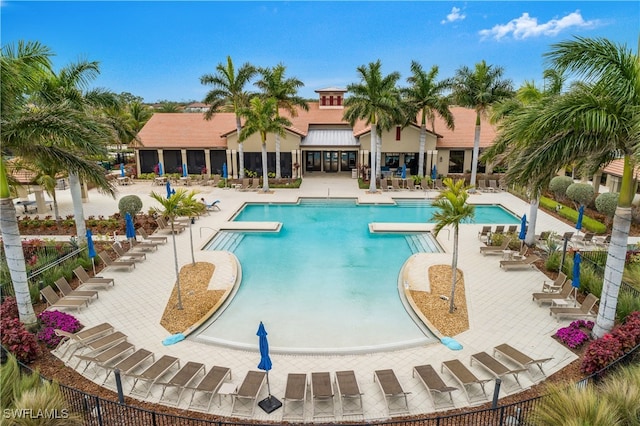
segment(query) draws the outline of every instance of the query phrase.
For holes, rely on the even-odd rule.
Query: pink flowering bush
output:
[[[594,325],[592,321],[578,320],[573,322],[567,327],[561,328],[556,332],[555,337],[570,348],[575,349],[581,346],[590,339],[589,336],[583,329],[592,330]]]
[[[41,328],[37,335],[38,339],[46,344],[48,348],[53,348],[57,346],[61,339],[61,337],[55,334],[55,329],[59,329],[73,334],[82,328],[81,322],[72,315],[63,312],[52,310],[54,311],[44,311],[37,316],[41,324]]]

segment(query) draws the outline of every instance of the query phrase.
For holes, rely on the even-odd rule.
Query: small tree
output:
[[[595,196],[595,191],[592,185],[584,183],[572,183],[566,190],[566,196],[578,205],[582,206],[589,205]]]
[[[139,196],[135,195],[128,195],[121,198],[118,204],[118,208],[121,216],[124,217],[128,212],[132,217],[132,218],[142,210],[143,204]]]
[[[597,211],[603,214],[607,217],[607,220],[611,220],[613,217],[618,204],[619,197],[619,193],[612,193],[601,193],[595,200],[595,204]]]
[[[562,201],[566,199],[566,191],[569,186],[573,184],[573,179],[568,176],[557,176],[552,178],[549,184],[549,189],[553,192],[556,197],[557,201]]]

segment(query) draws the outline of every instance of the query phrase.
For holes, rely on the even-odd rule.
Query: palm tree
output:
[[[210,120],[217,111],[228,112],[234,112],[236,120],[236,127],[238,139],[242,129],[240,110],[247,106],[250,95],[244,88],[255,75],[257,71],[255,67],[248,63],[243,64],[236,72],[232,59],[228,55],[226,64],[220,63],[216,66],[217,74],[205,74],[200,79],[201,84],[205,85],[209,85],[214,88],[207,93],[204,99],[204,103],[208,104],[212,107],[205,113],[205,119]],[[239,178],[244,178],[244,162],[243,145],[239,139],[238,146],[239,170]]]
[[[175,231],[175,221],[177,217],[182,216],[190,217],[202,211],[195,199],[196,191],[188,191],[184,189],[179,189],[168,198],[164,195],[153,192],[149,195],[161,205],[161,209],[154,209],[158,214],[168,218],[171,228],[174,253],[174,262],[176,277],[176,285],[178,301],[176,308],[179,310],[183,309],[180,284],[180,278]]]
[[[588,165],[603,166],[616,157],[623,157],[624,165],[619,201],[614,218],[604,275],[604,281],[597,319],[592,333],[600,338],[614,326],[617,301],[624,268],[631,219],[631,205],[634,195],[634,166],[640,141],[640,114],[638,110],[640,103],[640,59],[627,48],[604,39],[576,38],[572,40],[555,44],[546,56],[555,70],[573,72],[585,81],[573,85],[572,89],[529,114],[528,125],[521,128],[521,140],[539,141],[523,148],[516,161],[511,164],[507,174],[516,179],[535,182],[543,181],[550,171],[575,163],[579,168]]]
[[[439,194],[432,204],[438,210],[433,215],[431,219],[437,221],[434,229],[436,237],[442,229],[447,226],[453,226],[454,230],[454,241],[452,263],[452,284],[451,289],[449,313],[453,313],[455,309],[454,299],[457,280],[458,240],[459,224],[473,220],[475,213],[475,206],[467,204],[469,186],[465,186],[464,180],[458,180],[454,182],[451,178],[446,178],[442,181],[445,188]]]
[[[478,158],[482,116],[486,115],[493,104],[498,101],[512,96],[512,84],[510,80],[503,78],[504,71],[502,67],[496,67],[489,65],[483,60],[475,65],[474,71],[465,66],[457,70],[453,82],[453,98],[457,104],[465,107],[474,108],[476,112],[476,119],[470,184],[472,188],[471,191],[475,191]]]
[[[99,182],[106,182],[103,171],[98,165],[75,154],[75,151],[90,150],[96,142],[101,143],[110,136],[110,130],[102,123],[94,120],[71,106],[68,101],[38,105],[29,103],[28,98],[42,85],[42,80],[51,74],[50,50],[38,42],[20,42],[2,47],[0,79],[2,88],[1,97],[0,137],[2,154],[0,161],[0,226],[8,267],[17,301],[20,319],[26,325],[34,325],[37,321],[30,298],[24,257],[15,209],[10,192],[5,161],[8,155],[18,156],[24,161],[42,161],[46,163],[56,163],[63,167]],[[64,140],[64,144],[51,143]]]
[[[250,102],[249,106],[240,110],[240,114],[246,119],[245,125],[240,134],[239,141],[242,142],[255,133],[259,133],[261,139],[262,149],[263,189],[264,193],[269,191],[268,178],[267,157],[266,138],[269,133],[284,135],[285,127],[292,125],[289,120],[277,114],[277,101],[271,98],[264,100],[255,96]]]
[[[449,98],[443,96],[443,92],[450,87],[450,83],[445,81],[441,82],[435,81],[438,74],[438,68],[435,64],[428,73],[424,71],[421,65],[416,61],[412,61],[411,66],[412,75],[406,81],[412,85],[402,90],[404,97],[404,101],[409,104],[411,113],[409,117],[411,121],[415,120],[417,114],[420,114],[419,160],[418,169],[418,176],[424,177],[424,159],[426,135],[426,123],[428,119],[431,126],[431,130],[435,133],[435,122],[436,114],[440,116],[445,122],[449,129],[454,129],[454,119],[449,107]]]
[[[296,106],[300,107],[307,112],[309,107],[305,99],[297,95],[298,89],[304,86],[304,83],[296,78],[285,78],[286,67],[282,64],[279,64],[272,68],[261,68],[259,71],[263,78],[254,84],[262,90],[263,97],[276,99],[277,103],[276,115],[279,116],[279,109],[281,108],[287,111],[291,117],[296,117],[298,113]],[[276,163],[275,179],[281,179],[280,154],[280,135],[276,133],[275,145]]]
[[[376,154],[378,131],[377,127],[379,123],[388,126],[399,116],[399,91],[395,86],[401,75],[397,72],[393,72],[386,76],[381,75],[381,60],[360,66],[356,70],[361,82],[347,85],[347,89],[351,94],[344,102],[345,110],[344,117],[353,127],[357,120],[361,119],[371,126],[371,154],[372,168],[369,192],[376,193],[376,180],[379,168],[379,158]]]

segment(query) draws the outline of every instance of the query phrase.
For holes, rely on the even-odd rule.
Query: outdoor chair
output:
[[[481,365],[486,370],[497,379],[500,379],[504,381],[505,377],[512,375],[519,388],[523,388],[519,381],[518,374],[526,370],[526,368],[511,369],[507,367],[495,358],[485,352],[480,352],[475,354],[471,355],[470,361],[470,365],[473,366],[474,361]]]
[[[478,239],[481,241],[487,241],[489,236],[491,233],[491,226],[483,226],[481,230],[481,231],[478,232]]]
[[[76,369],[82,361],[86,362],[81,374],[84,374],[87,369],[92,363],[95,364],[94,369],[94,374],[92,378],[93,380],[97,376],[99,367],[106,368],[109,364],[122,357],[130,351],[135,351],[135,346],[128,342],[124,341],[94,356],[86,355],[75,355],[79,360]]]
[[[506,343],[505,343],[494,347],[494,356],[497,354],[518,365],[520,368],[527,369],[527,370],[533,379],[533,376],[528,368],[534,365],[538,367],[544,377],[547,377],[542,367],[543,364],[553,359],[552,357],[535,359],[527,355]]]
[[[540,233],[542,234],[536,235],[534,237],[535,243],[538,244],[542,244],[546,243],[548,239],[551,235],[551,231],[544,231]]]
[[[132,250],[148,251],[158,251],[159,242],[142,241],[142,242],[134,238],[130,240],[131,249],[127,252],[133,253],[137,253]]]
[[[127,260],[119,259],[115,261],[111,260],[110,256],[104,251],[98,253],[98,255],[107,268],[111,267],[112,268],[123,268],[125,267],[131,269],[132,267],[135,268],[135,261],[131,260]]]
[[[88,306],[88,299],[80,299],[63,297],[59,297],[57,293],[49,286],[47,286],[40,290],[40,294],[44,297],[48,305],[46,310],[54,309],[67,308],[75,308],[79,311],[81,307]]]
[[[535,263],[542,258],[536,255],[530,255],[524,259],[518,260],[500,260],[500,267],[505,270],[525,268],[535,268]]]
[[[243,178],[241,183],[235,185],[235,189],[237,190],[244,191],[248,189],[250,180],[247,178]]]
[[[116,364],[107,368],[107,372],[103,380],[102,385],[104,386],[113,370],[117,369],[124,375],[128,374],[137,368],[145,362],[150,359],[155,363],[155,355],[151,352],[145,349],[139,349],[124,359],[120,361]]]
[[[389,415],[396,414],[408,414],[409,410],[407,396],[409,392],[405,392],[392,369],[386,369],[384,370],[376,370],[374,373],[374,381],[377,381],[381,391],[385,398]]]
[[[335,416],[334,409],[335,411],[334,402],[334,394],[330,374],[329,372],[316,372],[311,374],[311,386],[312,408],[312,414],[313,418],[325,416]],[[320,404],[324,404],[330,407],[322,409],[317,406]]]
[[[495,180],[489,180],[489,187],[492,191],[496,192],[500,192],[503,188],[504,190],[504,184],[498,185],[498,182]]]
[[[410,191],[414,191],[416,190],[416,186],[414,180],[410,177],[406,180],[407,186],[407,187]]]
[[[335,372],[335,379],[337,392],[339,396],[343,415],[363,415],[362,393],[358,384],[355,374],[353,370],[349,370],[345,371],[339,371]]]
[[[396,178],[391,178],[392,186],[393,191],[400,191],[401,189],[400,185],[399,184],[399,180]]]
[[[283,400],[283,419],[297,419],[302,420],[304,418],[307,388],[307,375],[298,373],[288,373],[285,389],[285,394]],[[299,404],[302,412],[298,413],[291,409],[292,404]],[[289,413],[287,410],[289,407]]]
[[[130,391],[130,394],[136,395],[147,398],[151,390],[152,386],[170,370],[175,366],[180,367],[180,363],[179,359],[168,355],[164,355],[147,368],[141,374],[128,374],[128,376],[134,379],[133,385]],[[142,390],[136,390],[136,386],[140,383],[147,383],[147,387]]]
[[[488,379],[479,379],[466,367],[457,359],[442,362],[441,371],[447,370],[455,380],[459,383],[460,387],[464,392],[469,402],[473,402],[469,391],[472,385],[479,385],[486,400],[487,396],[485,388],[485,384],[492,380]],[[474,397],[473,400],[479,399],[478,397]]]
[[[567,231],[569,232],[565,232],[561,237],[559,234],[551,234],[555,241],[556,240],[560,242],[562,242],[565,240],[570,241],[572,238],[574,234],[574,232],[572,231]]]
[[[517,231],[517,225],[509,225],[506,231],[506,233],[511,234],[515,234]]]
[[[593,240],[594,245],[599,248],[607,249],[610,243],[611,239],[611,235],[609,233],[609,235],[602,237],[594,237]]]
[[[266,378],[266,372],[262,371],[249,371],[245,377],[237,392],[233,396],[232,408],[231,415],[253,416],[257,402],[257,398]]]
[[[100,352],[108,349],[122,342],[127,341],[127,336],[121,332],[115,331],[93,340],[87,342],[83,342],[78,344],[74,353],[77,351],[83,351],[83,355],[90,355],[92,356]],[[71,363],[72,356],[71,354],[67,360],[67,364]],[[61,330],[56,332],[57,335],[59,333],[65,335]],[[81,361],[79,361],[75,368],[77,369]]]
[[[436,395],[441,397],[447,395],[449,400],[444,406],[454,407],[453,399],[451,393],[459,388],[448,386],[446,384],[431,365],[421,365],[413,367],[413,378],[417,374],[420,380],[429,392],[429,395],[435,408],[439,408],[439,404],[436,400]]]
[[[481,179],[479,180],[478,181],[478,190],[481,192],[491,192],[490,188],[487,187],[486,182],[485,180]]]
[[[261,187],[260,182],[260,178],[252,178],[252,182],[251,187],[253,190],[257,190]]]
[[[166,236],[154,235],[148,235],[144,228],[138,228],[137,231],[138,235],[140,235],[143,239],[145,241],[160,243],[164,244],[168,240]]]
[[[79,266],[73,270],[74,273],[78,279],[82,283],[82,287],[97,287],[105,289],[110,285],[113,286],[115,281],[113,278],[95,277],[90,277],[86,271],[84,270],[82,266]]]
[[[187,386],[200,374],[205,375],[206,371],[204,364],[195,362],[187,362],[178,372],[166,382],[158,382],[157,384],[164,386],[159,401],[160,403],[174,406],[178,405],[183,394]],[[175,389],[175,399],[173,399],[166,397],[168,389]]]
[[[219,205],[220,201],[221,200],[216,200],[209,204],[207,203],[205,203],[206,210],[209,211],[219,211],[221,210]]]
[[[90,302],[93,297],[98,298],[98,291],[94,290],[73,290],[69,284],[64,276],[55,281],[56,288],[58,288],[64,297],[72,298],[83,300]]]
[[[115,242],[111,247],[118,256],[118,260],[122,259],[123,260],[128,260],[139,261],[146,260],[146,253],[140,252],[125,251],[122,247],[119,242]]]
[[[555,280],[551,282],[551,281],[543,280],[543,286],[541,292],[544,293],[557,293],[561,291],[562,287],[568,277],[562,272],[559,272]]]
[[[559,321],[562,318],[580,319],[591,318],[595,318],[596,314],[592,311],[599,299],[592,294],[590,292],[586,297],[581,305],[576,307],[550,307],[550,314]]]
[[[505,250],[507,250],[511,240],[509,238],[505,238],[504,237],[503,242],[500,246],[490,246],[492,245],[485,246],[481,246],[480,249],[480,253],[484,255],[487,254],[500,254]]]
[[[188,388],[193,390],[190,402],[188,408],[200,411],[208,412],[212,401],[214,397],[226,379],[231,380],[231,371],[228,367],[213,366],[199,383],[194,387]],[[199,404],[196,398],[198,393],[202,393],[204,397],[208,396],[206,404]]]
[[[495,234],[503,234],[505,229],[504,225],[497,225],[494,231],[492,232]]]
[[[593,238],[596,234],[592,232],[587,232],[582,235],[583,236],[577,235],[572,236],[570,241],[572,245],[577,244],[579,244],[584,248],[588,247],[586,246],[594,244],[593,242]]]
[[[433,188],[438,191],[440,191],[444,188],[443,187],[442,179],[435,179],[433,184]]]
[[[60,359],[63,359],[67,351],[73,347],[76,347],[81,344],[95,340],[105,335],[113,332],[114,328],[110,323],[103,323],[96,326],[88,328],[85,328],[75,333],[69,333],[58,329],[54,329],[54,333],[58,336],[62,337],[56,348],[52,352],[57,355]],[[64,352],[58,356],[57,354],[63,345],[67,346]],[[72,356],[75,350],[69,355]]]
[[[571,294],[573,288],[572,286],[571,279],[566,278],[559,292],[555,293],[546,292],[534,293],[532,295],[532,300],[538,303],[539,307],[544,303],[553,303],[554,300],[566,300]]]
[[[424,176],[421,182],[421,188],[426,191],[428,190],[430,186],[430,182],[429,178],[425,177]]]
[[[184,231],[186,227],[182,224],[174,220],[173,229],[171,226],[164,218],[160,216],[156,220],[157,225],[158,223],[158,229],[168,233],[180,233]]]

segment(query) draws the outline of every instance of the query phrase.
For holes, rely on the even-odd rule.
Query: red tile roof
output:
[[[435,132],[442,137],[438,139],[437,148],[441,149],[460,148],[473,148],[475,135],[476,112],[472,109],[461,107],[450,107],[451,111],[454,117],[454,130],[448,129],[444,121],[440,117],[436,117],[435,124]],[[480,144],[480,148],[487,147],[492,145],[497,135],[496,129],[486,117],[481,119]],[[427,128],[431,127],[427,124]]]
[[[603,172],[607,174],[619,177],[622,177],[623,173],[624,165],[624,159],[617,159],[612,161],[603,168]],[[635,179],[640,179],[640,166],[636,166],[634,175]]]
[[[215,114],[212,119],[208,121],[204,119],[204,115],[199,113],[155,113],[138,134],[143,146],[147,148],[227,148],[226,138],[222,137],[222,133],[235,128],[235,116],[231,113],[225,113]]]

